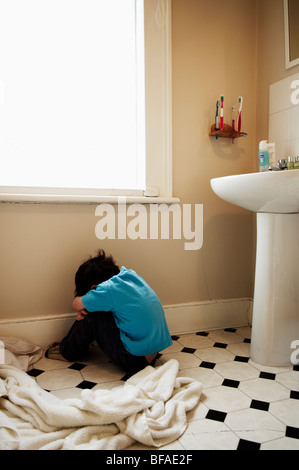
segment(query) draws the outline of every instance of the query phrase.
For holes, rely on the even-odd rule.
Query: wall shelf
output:
[[[239,132],[235,130],[230,126],[226,124],[224,124],[224,129],[222,130],[217,130],[215,129],[215,125],[214,123],[211,127],[211,132],[210,130],[209,136],[214,136],[224,138],[233,138],[246,137],[247,135],[247,133],[243,132]]]

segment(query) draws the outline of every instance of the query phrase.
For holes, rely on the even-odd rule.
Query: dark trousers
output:
[[[82,320],[75,322],[67,335],[60,344],[60,352],[69,362],[78,361],[87,352],[91,342],[96,341],[98,345],[111,361],[121,369],[131,374],[133,374],[144,368],[149,364],[144,356],[135,356],[129,353],[125,348],[120,337],[120,332],[115,322],[112,312],[91,312]]]

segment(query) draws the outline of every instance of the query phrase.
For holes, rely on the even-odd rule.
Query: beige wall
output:
[[[174,195],[180,197],[182,203],[204,204],[203,248],[198,251],[184,251],[184,240],[112,240],[100,242],[95,235],[95,205],[16,204],[0,204],[1,229],[0,234],[0,276],[1,296],[0,319],[44,315],[70,312],[74,288],[74,273],[80,263],[100,247],[112,253],[120,265],[131,267],[141,274],[155,289],[164,305],[212,299],[253,297],[254,247],[255,231],[253,214],[221,201],[211,190],[209,180],[214,177],[254,171],[256,159],[256,116],[259,123],[258,136],[263,128],[267,129],[266,98],[260,99],[272,75],[278,76],[283,68],[281,64],[274,70],[268,69],[261,86],[256,87],[256,64],[267,59],[268,29],[257,34],[257,12],[271,21],[268,14],[274,1],[236,0],[172,0],[173,51],[173,179]],[[230,122],[230,107],[237,102],[239,94],[244,98],[242,127],[249,137],[235,140],[233,145],[229,139],[215,139],[207,136],[215,114],[215,103],[222,93],[225,98],[225,122]],[[273,21],[283,21],[276,10]],[[256,115],[256,99],[261,107]],[[257,48],[257,40],[266,42]]]

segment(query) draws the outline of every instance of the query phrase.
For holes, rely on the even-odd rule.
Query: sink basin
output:
[[[299,213],[299,170],[282,171],[273,171],[236,175],[215,178],[211,180],[211,185],[214,192],[221,198],[226,201],[254,212],[281,213]]]
[[[291,364],[299,365],[299,360],[292,349],[299,341],[299,170],[287,170],[279,172],[274,171],[237,175],[211,179],[211,185],[215,193],[221,198],[233,204],[257,213],[257,239],[252,330],[250,356],[253,361],[266,366],[287,366]]]

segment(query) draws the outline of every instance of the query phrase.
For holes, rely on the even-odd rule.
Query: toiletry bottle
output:
[[[268,170],[269,166],[269,153],[268,149],[267,140],[264,140],[259,143],[259,168],[260,172],[263,172]]]
[[[293,157],[289,156],[288,157],[287,169],[290,170],[294,169],[294,164]]]
[[[275,143],[268,143],[267,146],[269,154],[269,166],[272,168],[276,166],[275,155]]]

